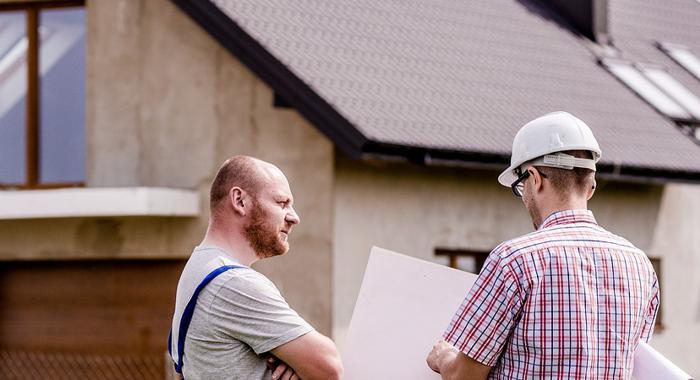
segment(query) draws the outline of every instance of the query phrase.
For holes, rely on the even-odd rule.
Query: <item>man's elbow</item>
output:
[[[325,358],[324,363],[322,367],[322,378],[326,380],[337,380],[341,379],[344,370],[342,362],[338,354]]]

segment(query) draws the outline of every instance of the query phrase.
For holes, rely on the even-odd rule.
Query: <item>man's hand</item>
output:
[[[437,373],[441,373],[441,368],[442,363],[446,362],[450,362],[456,358],[458,354],[457,349],[443,340],[439,340],[433,347],[431,351],[426,359],[428,365],[431,369]]]
[[[272,371],[272,380],[301,380],[301,378],[296,374],[292,368],[285,363],[274,356],[270,356],[267,360],[268,369]]]
[[[426,360],[430,368],[434,371],[440,374],[443,380],[451,380],[455,379],[466,380],[483,380],[487,379],[491,367],[480,363],[462,353],[454,347],[446,342],[442,340],[434,345]]]

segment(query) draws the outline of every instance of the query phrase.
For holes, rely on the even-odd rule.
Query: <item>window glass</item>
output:
[[[0,14],[0,184],[21,184],[25,182],[26,174],[26,134],[25,130],[27,81],[26,56],[27,46],[25,12],[6,12]]]
[[[668,54],[672,59],[682,66],[688,71],[693,74],[696,78],[700,79],[700,59],[694,55],[691,51],[684,47],[673,45],[667,45],[662,45],[662,50]]]
[[[696,120],[700,120],[700,99],[684,86],[670,75],[668,72],[657,68],[643,68],[642,70],[646,77],[650,79],[654,84],[660,88],[690,113]]]
[[[481,270],[485,261],[490,252],[461,250],[445,249],[436,249],[434,261],[437,263],[465,271],[478,274]]]
[[[667,116],[678,119],[692,119],[692,116],[682,107],[671,98],[658,88],[633,66],[626,63],[610,62],[606,61],[604,64],[610,72],[659,111]]]
[[[85,143],[84,133],[85,73],[85,9],[70,9],[43,10],[40,14],[40,123],[40,182],[47,183],[83,182],[85,169],[84,147]]]

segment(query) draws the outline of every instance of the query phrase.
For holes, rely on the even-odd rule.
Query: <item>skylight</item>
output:
[[[670,96],[679,104],[693,116],[696,120],[700,120],[700,98],[699,98],[674,78],[666,71],[658,68],[648,67],[641,67],[640,69],[648,79]]]
[[[676,97],[671,97],[641,72],[632,64],[627,62],[607,60],[603,60],[602,64],[616,77],[660,112],[669,117],[674,119],[687,120],[692,120],[697,118],[676,101]],[[653,73],[652,75],[658,82],[665,82],[659,76]],[[686,88],[678,83],[676,84],[689,92]],[[674,85],[668,85],[669,89]]]
[[[696,56],[693,53],[690,49],[685,46],[681,45],[665,43],[659,43],[657,46],[668,55],[676,62],[683,67],[697,78],[700,79],[700,59]]]

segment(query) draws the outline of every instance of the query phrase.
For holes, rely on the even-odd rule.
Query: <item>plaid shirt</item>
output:
[[[626,240],[599,227],[589,210],[565,210],[550,215],[537,231],[501,244],[492,251],[474,285],[457,311],[443,336],[445,340],[474,360],[493,367],[488,379],[631,379],[633,357],[639,338],[648,341],[651,337],[659,301],[657,277],[646,255]]]

